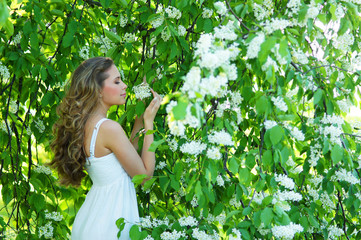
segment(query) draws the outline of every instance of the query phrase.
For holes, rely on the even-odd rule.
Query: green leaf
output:
[[[179,99],[177,105],[174,107],[173,107],[172,111],[176,120],[184,120],[186,116],[186,111],[188,104],[187,102],[181,99]]]
[[[39,194],[35,193],[31,195],[29,199],[29,202],[34,205],[36,210],[38,213],[45,208],[45,197],[41,194]]]
[[[163,139],[157,141],[153,141],[148,150],[150,152],[155,152],[158,147],[166,141]]]
[[[270,138],[273,145],[275,145],[279,142],[280,142],[283,137],[284,133],[283,134],[283,129],[279,126],[278,125],[269,130],[270,132]]]
[[[343,148],[341,148],[338,144],[334,144],[336,145],[332,148],[331,153],[331,159],[332,159],[334,164],[336,164],[340,162],[343,158],[343,152],[344,154]]]
[[[144,190],[146,190],[150,189],[153,184],[156,180],[157,178],[154,177],[152,178],[151,179],[146,181],[143,186]]]
[[[135,108],[136,113],[139,118],[144,112],[145,110],[145,105],[143,101],[138,101]]]
[[[243,209],[242,214],[243,216],[247,216],[248,215],[252,212],[252,208],[251,207],[247,207]]]
[[[74,39],[74,34],[70,32],[67,32],[64,37],[63,39],[62,46],[65,48],[69,47],[69,45],[70,47]]]
[[[270,150],[268,150],[264,152],[262,159],[262,163],[263,163],[265,167],[270,167],[272,165],[273,161],[272,156],[272,151]]]
[[[261,114],[265,113],[268,105],[268,100],[266,96],[262,96],[257,100],[256,104],[256,108],[257,114]]]
[[[274,215],[272,209],[268,207],[266,207],[261,213],[261,221],[265,224],[263,225],[268,226],[271,222],[273,219]]]
[[[8,19],[9,15],[9,9],[6,3],[6,0],[0,0],[0,27],[2,27]]]
[[[203,30],[207,33],[210,33],[213,29],[213,24],[211,19],[208,18],[204,20]]]
[[[135,175],[132,179],[132,181],[135,185],[136,186],[140,185],[144,180],[144,179],[148,177],[148,175],[144,174],[138,174],[140,175]]]
[[[229,169],[231,172],[236,173],[238,172],[239,165],[238,160],[234,157],[232,157],[229,162]]]
[[[323,96],[323,92],[322,89],[318,89],[314,95],[314,105],[316,105],[321,101]]]

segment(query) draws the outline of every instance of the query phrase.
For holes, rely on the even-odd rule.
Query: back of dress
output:
[[[125,171],[116,157],[114,153],[98,158],[94,157],[94,152],[97,134],[100,126],[107,119],[103,118],[95,126],[92,137],[90,147],[90,156],[87,160],[86,169],[93,183],[93,185],[88,193],[82,206],[77,213],[72,230],[72,240],[99,240],[103,239],[116,240],[118,231],[116,224],[116,220],[123,217],[127,223],[119,239],[129,239],[129,230],[132,224],[139,222],[139,216],[135,189],[130,177]]]

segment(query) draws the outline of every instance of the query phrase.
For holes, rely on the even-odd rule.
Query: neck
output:
[[[92,115],[100,116],[104,118],[107,117],[107,112],[109,108],[109,107],[104,106],[103,104],[99,104],[97,108],[93,113]]]

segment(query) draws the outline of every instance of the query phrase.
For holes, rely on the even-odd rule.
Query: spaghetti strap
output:
[[[98,121],[98,122],[95,126],[93,132],[90,145],[90,158],[94,158],[94,152],[96,140],[98,132],[100,125],[105,121],[109,119],[105,118],[102,118],[102,119]]]

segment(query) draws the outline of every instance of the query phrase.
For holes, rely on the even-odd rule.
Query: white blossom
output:
[[[164,16],[162,15],[159,16],[151,21],[150,24],[154,27],[152,28],[157,28],[163,24],[164,20]]]
[[[302,131],[300,130],[296,127],[295,127],[291,130],[291,134],[296,140],[300,141],[304,141],[305,137]]]
[[[198,206],[198,200],[196,196],[194,196],[191,202],[192,207],[194,207],[194,208]]]
[[[213,10],[212,9],[204,8],[203,7],[202,17],[205,18],[210,18],[212,16],[213,12]]]
[[[178,9],[172,6],[168,6],[165,10],[165,11],[168,15],[169,18],[173,18],[178,19],[180,18],[182,14],[181,13]]]
[[[268,130],[274,127],[275,126],[277,126],[277,122],[272,120],[265,120],[264,125],[266,129],[267,130]]]
[[[159,169],[160,170],[167,166],[166,162],[162,161],[161,161],[156,165],[155,169],[158,170]]]
[[[218,175],[216,179],[217,181],[217,185],[221,187],[224,187],[224,181],[221,175]]]
[[[234,143],[232,139],[232,137],[229,133],[224,130],[220,130],[222,131],[214,132],[208,137],[209,142],[214,144],[221,145],[230,146],[234,145]]]
[[[63,217],[59,212],[53,212],[49,213],[47,209],[43,212],[45,212],[45,218],[48,219],[56,221],[62,221]]]
[[[229,240],[242,240],[240,231],[238,229],[234,228],[232,229],[232,233],[229,237]]]
[[[10,77],[10,73],[7,67],[5,66],[0,62],[0,74],[3,79],[8,80]]]
[[[10,112],[15,114],[18,110],[18,105],[15,100],[10,100],[9,104]]]
[[[278,190],[274,195],[274,199],[272,201],[273,205],[274,204],[280,201],[298,201],[302,200],[302,195],[293,191],[288,191],[286,190],[282,192],[283,191]]]
[[[304,64],[308,64],[308,58],[305,54],[304,52],[299,49],[292,51],[292,60],[296,63]]]
[[[52,173],[51,169],[43,165],[39,165],[33,170],[38,173],[43,173],[47,175],[51,175]]]
[[[337,19],[342,19],[345,15],[345,13],[346,9],[340,4],[338,4],[336,9],[335,11],[335,15]]]
[[[336,180],[341,181],[345,181],[350,183],[351,184],[355,184],[359,183],[359,181],[351,172],[347,172],[345,169],[341,169],[341,170],[336,171],[334,176],[331,177],[331,181],[335,181]]]
[[[142,82],[142,83],[133,87],[133,92],[134,90],[135,96],[136,98],[141,100],[151,96],[152,95],[150,89],[149,85],[146,83]]]
[[[12,42],[12,44],[16,45],[20,44],[20,43],[22,36],[21,32],[19,32],[13,37]]]
[[[165,42],[169,40],[171,36],[170,32],[166,26],[161,33],[161,37]]]
[[[121,28],[125,27],[128,21],[127,17],[123,16],[125,15],[120,14],[119,19],[119,23],[120,27],[123,27]]]
[[[232,21],[229,21],[226,25],[222,25],[214,29],[214,37],[218,38],[219,39],[223,39],[233,41],[237,39],[238,37],[238,36],[235,32],[235,28]]]
[[[185,128],[184,124],[180,121],[168,121],[168,126],[170,130],[170,133],[175,136],[184,136],[185,132]]]
[[[219,2],[215,2],[214,5],[215,8],[218,14],[223,16],[224,15],[227,13],[227,8],[224,2],[217,1]]]
[[[274,226],[272,229],[272,233],[275,237],[280,239],[284,239],[288,240],[289,239],[293,239],[294,235],[303,231],[303,227],[302,226],[298,224],[294,224],[292,221],[289,225],[283,226]]]
[[[335,48],[340,50],[343,52],[347,52],[351,50],[350,46],[353,45],[354,41],[354,37],[351,32],[347,33],[344,33],[343,35],[336,37],[338,38],[333,41],[333,44]]]
[[[321,157],[322,155],[322,151],[321,153],[322,148],[321,148],[320,144],[316,143],[318,144],[311,145],[310,148],[310,159],[309,161],[311,166],[315,167],[316,166],[318,161]]]
[[[51,239],[53,236],[53,231],[54,229],[52,225],[52,222],[49,222],[43,226],[39,227],[39,237],[40,239],[43,235],[45,239]]]
[[[178,144],[176,140],[176,138],[175,140],[174,138],[170,140],[169,139],[168,144],[172,152],[175,152],[178,148]]]
[[[179,220],[179,224],[184,227],[185,226],[193,227],[198,225],[198,221],[193,217],[191,216],[187,216],[189,217],[181,217]]]
[[[328,232],[328,237],[333,240],[339,239],[340,236],[341,238],[344,234],[344,231],[340,228],[339,228],[336,226],[332,225],[327,228]]]
[[[99,47],[100,52],[105,53],[111,48],[112,42],[109,38],[103,35],[99,35],[101,36],[97,36],[94,38],[94,42],[97,44],[100,44],[100,49]]]
[[[207,145],[198,141],[191,141],[184,144],[180,147],[180,151],[183,153],[191,154],[192,155],[197,156],[205,150]]]
[[[125,33],[124,37],[123,38],[124,42],[126,42],[131,43],[135,41],[137,39],[135,39],[136,37],[134,33]]]
[[[183,231],[178,232],[177,230],[173,230],[172,232],[166,231],[161,234],[160,237],[163,240],[177,240],[181,238],[186,236],[185,232]]]
[[[289,178],[287,175],[283,174],[277,175],[279,174],[275,174],[275,181],[280,183],[283,186],[288,189],[293,190],[295,186],[293,179]]]
[[[79,56],[84,59],[85,59],[85,60],[89,58],[89,46],[84,46],[80,49],[79,54]]]
[[[292,25],[290,21],[285,19],[280,19],[274,18],[270,20],[272,21],[266,20],[264,24],[263,23],[264,27],[264,31],[266,34],[270,34],[278,30],[281,30],[283,33],[283,30]]]
[[[288,110],[288,107],[282,98],[283,97],[277,96],[279,97],[273,97],[273,95],[271,99],[273,103],[276,107],[277,108],[282,111],[285,112]]]
[[[273,68],[275,72],[278,71],[279,68],[277,62],[273,60],[270,56],[268,56],[266,62],[262,65],[261,69],[263,69],[261,70],[265,72],[267,71],[269,67],[273,67]]]
[[[180,25],[178,27],[178,35],[180,36],[184,36],[186,33],[186,28],[184,26]]]
[[[298,11],[299,13],[301,3],[300,0],[289,0],[287,4],[287,6],[293,14],[298,14]]]
[[[257,58],[258,56],[258,54],[261,48],[261,44],[265,41],[265,36],[263,32],[259,32],[251,41],[248,45],[248,47],[246,57],[249,59]]]
[[[220,152],[219,148],[215,147],[212,147],[207,149],[207,154],[206,152],[207,157],[214,160],[218,160],[222,158],[222,154]]]

